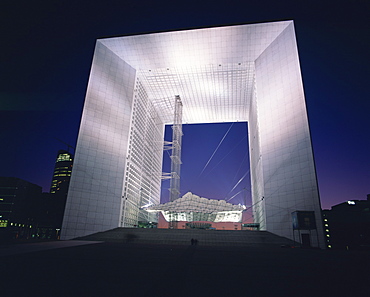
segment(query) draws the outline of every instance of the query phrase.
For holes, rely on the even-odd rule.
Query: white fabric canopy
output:
[[[149,212],[162,212],[162,213],[167,221],[199,221],[222,222],[240,222],[242,218],[242,211],[246,209],[244,205],[234,205],[223,200],[219,200],[202,198],[188,191],[183,197],[167,203],[145,207],[144,209]]]

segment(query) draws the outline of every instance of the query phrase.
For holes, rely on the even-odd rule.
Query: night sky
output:
[[[365,199],[370,190],[370,101],[368,88],[370,84],[370,2],[366,0],[338,1],[232,1],[134,1],[3,1],[0,5],[0,139],[1,157],[0,176],[18,177],[42,186],[44,191],[49,191],[57,150],[68,148],[63,142],[75,146],[96,38],[130,34],[190,28],[281,20],[294,20],[296,32],[322,205],[325,209],[350,199]],[[248,169],[248,157],[245,153],[247,145],[247,123],[223,123],[211,125],[184,125],[182,182],[181,187],[182,195],[189,191],[208,198],[228,199],[239,192],[230,202],[250,205],[250,187]],[[215,153],[216,148],[228,130],[229,132]],[[215,151],[214,156],[205,168],[207,162]],[[234,185],[245,176],[234,190]],[[163,187],[169,187],[168,181]]]

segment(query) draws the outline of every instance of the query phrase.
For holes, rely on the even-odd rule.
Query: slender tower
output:
[[[182,136],[183,135],[182,130],[182,103],[179,95],[175,96],[175,105],[174,120],[172,128],[173,129],[172,140],[171,168],[170,193],[170,201],[173,201],[179,198],[180,190],[180,182],[181,158]]]

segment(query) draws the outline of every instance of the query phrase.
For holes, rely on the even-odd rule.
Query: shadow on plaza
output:
[[[62,241],[50,243],[48,247],[42,250],[43,243],[28,244],[41,246],[41,250],[26,250],[16,254],[9,253],[15,246],[10,244],[1,246],[1,261],[4,274],[1,279],[1,296],[195,296],[368,296],[367,284],[370,259],[369,253],[364,251],[335,251],[314,249],[282,248],[281,242],[271,242],[278,239],[266,233],[253,232],[250,244],[245,241],[239,245],[237,240],[238,234],[245,231],[229,233],[222,231],[210,235],[209,231],[186,232],[182,230],[160,231],[127,230],[118,237],[119,229],[109,235],[108,233],[87,237],[82,241]],[[191,238],[198,239],[198,245],[191,245]],[[164,238],[173,239],[165,243],[157,242]],[[149,242],[151,236],[157,239]],[[268,239],[262,239],[267,234]]]

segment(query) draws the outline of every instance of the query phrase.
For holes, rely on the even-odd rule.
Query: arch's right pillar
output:
[[[313,155],[304,94],[293,22],[262,52],[262,53],[255,61],[255,89],[254,98],[251,102],[249,121],[250,133],[250,147],[252,190],[255,222],[260,223],[261,229],[269,231],[275,234],[293,239],[292,212],[297,211],[314,211],[317,229],[304,231],[310,234],[312,246],[325,247],[321,215],[321,209]]]

